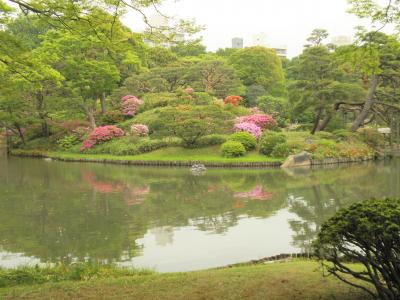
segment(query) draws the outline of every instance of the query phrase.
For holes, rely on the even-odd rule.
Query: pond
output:
[[[252,260],[284,253],[307,252],[322,223],[340,208],[371,197],[400,196],[400,160],[396,160],[339,166],[309,170],[271,170],[209,169],[204,176],[195,176],[187,169],[151,168],[83,163],[67,163],[38,159],[0,158],[0,267],[12,267],[39,263],[89,261],[104,263],[114,263],[122,266],[151,268],[163,272],[197,270]]]

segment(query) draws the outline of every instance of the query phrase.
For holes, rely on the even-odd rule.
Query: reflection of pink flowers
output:
[[[267,192],[263,191],[263,187],[261,185],[257,185],[254,189],[248,192],[240,192],[234,193],[234,198],[244,198],[254,200],[259,200],[263,201],[266,200],[270,200],[272,197],[272,193]]]
[[[266,129],[271,128],[277,126],[277,122],[276,121],[271,115],[263,114],[251,114],[253,115],[245,116],[237,118],[236,123],[252,123],[256,125],[262,129]]]
[[[150,187],[148,186],[144,186],[142,187],[134,187],[132,188],[128,187],[125,192],[124,199],[125,203],[129,206],[138,205],[142,204],[145,200],[145,196],[150,193]]]
[[[136,114],[139,109],[140,106],[143,105],[144,102],[135,96],[131,95],[127,95],[123,97],[122,96],[121,102],[122,100],[122,113],[123,115],[128,117],[132,117]]]
[[[262,131],[260,127],[253,123],[245,122],[241,122],[243,123],[236,123],[234,126],[234,130],[235,132],[239,132],[244,131],[249,133],[258,139],[261,137],[262,133]]]
[[[104,194],[111,193],[116,193],[122,191],[124,185],[118,182],[106,182],[98,180],[91,172],[83,172],[82,174],[82,178],[89,183],[93,188],[95,190],[100,193],[106,193]]]

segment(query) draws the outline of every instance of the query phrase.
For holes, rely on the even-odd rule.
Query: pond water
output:
[[[322,223],[340,208],[371,197],[400,196],[400,160],[340,166],[310,170],[267,170],[211,169],[202,176],[195,176],[187,169],[150,168],[82,163],[67,163],[35,159],[13,158],[6,159],[3,155],[0,161],[0,267],[13,267],[22,265],[53,262],[94,261],[104,263],[114,263],[122,266],[151,268],[163,272],[196,270],[257,259],[278,254],[309,251],[311,242],[315,237]]]

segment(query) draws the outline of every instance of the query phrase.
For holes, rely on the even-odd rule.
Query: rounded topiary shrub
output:
[[[285,142],[285,143],[278,144],[274,147],[272,152],[271,153],[272,156],[278,158],[285,158],[289,156],[291,151],[290,147],[289,147],[288,143]]]
[[[246,151],[252,150],[256,148],[257,143],[257,139],[254,136],[247,132],[237,132],[229,136],[228,140],[231,141],[235,141],[240,143],[245,147]]]
[[[324,223],[314,244],[315,253],[321,261],[326,271],[338,278],[369,293],[375,299],[400,299],[399,263],[400,251],[400,199],[385,199],[381,200],[371,199],[350,206],[341,210],[333,217]],[[355,277],[358,281],[350,281],[349,276]],[[350,260],[359,264],[348,264]]]
[[[264,133],[262,137],[260,142],[260,146],[259,150],[261,154],[267,155],[271,155],[276,145],[286,143],[286,137],[282,134],[277,133],[269,131]]]
[[[234,141],[228,141],[221,145],[221,151],[223,156],[226,157],[238,157],[243,156],[246,152],[246,150],[244,146],[240,142]]]

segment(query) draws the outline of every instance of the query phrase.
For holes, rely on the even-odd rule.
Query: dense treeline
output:
[[[325,30],[317,29],[312,32],[302,54],[292,59],[279,58],[274,50],[261,47],[252,47],[241,49],[221,49],[212,54],[193,35],[201,29],[190,22],[181,21],[170,28],[154,28],[149,24],[149,30],[143,33],[134,33],[120,21],[123,14],[130,9],[142,12],[144,8],[160,4],[160,1],[82,1],[71,3],[67,1],[14,1],[0,1],[0,78],[0,123],[14,138],[14,142],[21,144],[38,137],[48,137],[86,126],[93,129],[103,125],[119,124],[139,113],[138,118],[151,123],[149,115],[166,118],[164,125],[182,120],[179,128],[170,127],[170,135],[185,139],[185,133],[179,134],[178,130],[192,132],[187,140],[213,133],[227,133],[222,129],[230,120],[252,113],[247,109],[257,107],[257,112],[273,116],[282,128],[298,122],[313,133],[345,128],[354,131],[370,123],[391,128],[398,120],[400,105],[398,99],[400,44],[397,36],[376,31],[370,32],[360,29],[352,45],[338,47],[324,43],[329,34]],[[363,16],[372,8],[362,1],[351,1],[354,13]],[[230,103],[232,107],[222,107],[218,99],[235,99],[229,96],[238,96],[239,102]],[[383,19],[376,7],[374,21]],[[193,109],[182,109],[182,106],[201,107]],[[203,129],[205,120],[211,126]],[[126,95],[136,95],[131,97],[121,101]],[[397,9],[397,1],[390,11]],[[150,134],[157,132],[150,127]],[[390,21],[396,22],[394,16]]]

